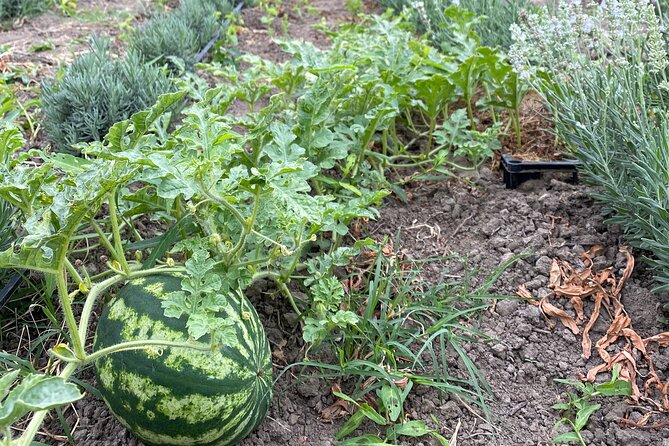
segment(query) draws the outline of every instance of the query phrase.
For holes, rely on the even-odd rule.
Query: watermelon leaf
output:
[[[75,385],[67,382],[61,378],[38,374],[30,374],[24,378],[22,382],[12,389],[0,405],[0,430],[4,430],[14,422],[26,414],[32,411],[52,409],[81,399],[83,395]],[[2,384],[5,388],[10,378],[16,378],[18,372],[12,372],[2,378]]]
[[[236,332],[232,321],[222,318],[217,315],[228,304],[228,299],[222,291],[223,281],[219,275],[211,273],[216,265],[216,261],[211,258],[209,252],[200,246],[197,246],[190,259],[185,262],[187,276],[181,282],[182,290],[168,293],[166,299],[161,302],[165,317],[174,318],[180,318],[185,315],[188,317],[186,324],[189,335],[192,339],[197,340],[209,334],[213,345],[226,345],[230,346],[236,344]]]

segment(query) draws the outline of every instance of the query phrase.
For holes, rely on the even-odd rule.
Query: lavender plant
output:
[[[573,0],[561,3],[556,14],[530,14],[525,23],[513,28],[515,42],[510,51],[510,57],[520,77],[528,79],[544,96],[555,115],[556,130],[569,145],[572,154],[582,161],[582,172],[588,182],[597,186],[593,194],[603,205],[611,223],[622,225],[631,244],[647,252],[648,260],[655,268],[660,290],[669,290],[669,168],[669,83],[667,79],[668,58],[660,24],[653,4],[647,0],[617,0],[599,3],[585,3]]]
[[[0,22],[13,20],[44,11],[48,7],[49,3],[47,0],[0,0]]]
[[[90,51],[78,57],[57,77],[42,82],[42,102],[44,113],[43,125],[55,151],[73,153],[78,153],[78,149],[74,147],[77,143],[99,141],[104,137],[112,125],[153,104],[161,94],[171,91],[175,88],[165,73],[158,67],[144,63],[138,53],[130,51],[124,58],[115,58],[111,51],[110,42],[104,39],[92,38],[90,46]]]
[[[222,22],[221,18],[232,11],[231,3],[227,0],[186,0],[174,11],[160,15],[142,24],[130,35],[129,46],[141,55],[145,61],[151,61],[161,64],[167,63],[172,71],[177,71],[181,65],[191,69],[195,62],[196,56],[217,33],[221,34]]]

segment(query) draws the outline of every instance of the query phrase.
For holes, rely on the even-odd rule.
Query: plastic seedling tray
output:
[[[514,189],[527,180],[536,179],[540,178],[543,173],[563,172],[572,173],[572,180],[577,183],[578,179],[577,167],[580,163],[575,160],[553,161],[525,161],[514,159],[510,154],[503,154],[501,160],[504,181],[507,189]]]
[[[2,308],[23,281],[23,276],[21,273],[17,273],[12,275],[2,289],[0,289],[0,308]]]

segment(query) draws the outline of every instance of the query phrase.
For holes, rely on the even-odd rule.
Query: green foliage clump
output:
[[[34,14],[36,14],[44,10],[48,5],[46,0],[0,0],[0,21],[5,21],[12,20]]]
[[[42,96],[44,115],[43,125],[55,150],[61,152],[77,152],[73,145],[82,142],[100,141],[106,134],[111,126],[117,122],[126,119],[134,113],[152,105],[160,95],[173,90],[173,85],[163,70],[153,65],[146,64],[136,52],[131,51],[123,58],[113,58],[108,41],[95,39],[91,42],[91,51],[75,59],[61,75],[42,84]]]
[[[221,17],[231,12],[232,8],[228,0],[186,0],[174,11],[160,15],[139,26],[129,37],[129,45],[131,49],[136,51],[147,61],[152,61],[162,64],[169,63],[170,69],[176,69],[181,63],[190,68],[194,65],[196,56],[218,33],[222,32]]]
[[[622,0],[586,8],[574,2],[562,2],[555,16],[547,13],[530,15],[526,23],[513,30],[515,42],[509,55],[520,76],[532,79],[537,89],[542,92],[555,115],[555,122],[559,135],[569,144],[573,155],[582,162],[581,171],[586,180],[597,187],[593,194],[610,217],[609,223],[622,225],[629,243],[648,252],[662,290],[669,290],[669,148],[669,84],[667,80],[669,60],[660,22],[651,3],[646,0]]]
[[[385,7],[391,8],[398,12],[406,11],[421,31],[426,32],[434,43],[440,47],[452,40],[453,36],[447,29],[452,20],[445,12],[451,5],[458,4],[460,8],[470,12],[479,19],[475,25],[475,31],[481,38],[482,44],[495,48],[506,49],[512,44],[510,29],[511,25],[517,23],[524,11],[536,10],[536,5],[529,0],[510,1],[506,0],[461,0],[457,2],[450,0],[378,0]]]

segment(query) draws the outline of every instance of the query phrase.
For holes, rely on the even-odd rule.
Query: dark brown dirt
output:
[[[34,70],[34,80],[39,84],[40,77],[54,74],[60,65],[68,63],[79,53],[86,50],[88,36],[95,35],[117,37],[134,22],[143,18],[152,10],[149,0],[79,0],[76,14],[71,17],[65,16],[52,9],[41,15],[24,19],[16,23],[12,29],[0,31],[0,45],[5,45],[7,50],[2,53],[2,64],[18,65],[28,70]]]
[[[485,276],[511,257],[523,253],[527,255],[508,269],[496,284],[492,292],[513,296],[521,284],[539,298],[550,291],[547,286],[552,257],[578,264],[578,255],[594,244],[603,244],[607,250],[595,260],[599,267],[613,266],[617,273],[625,267],[625,259],[617,252],[623,243],[619,228],[604,225],[601,209],[590,199],[588,186],[567,184],[557,177],[530,181],[513,191],[504,189],[500,176],[484,166],[479,173],[453,182],[415,185],[408,189],[409,204],[388,200],[378,222],[370,222],[369,230],[376,236],[400,234],[403,249],[412,259],[455,254],[468,257],[468,267]],[[480,329],[495,341],[464,346],[492,388],[495,399],[488,404],[495,417],[489,425],[472,405],[419,386],[407,401],[407,413],[413,418],[422,419],[449,439],[460,422],[459,446],[487,445],[508,446],[549,445],[560,414],[550,406],[564,398],[566,388],[553,382],[554,378],[575,378],[574,372],[583,373],[598,363],[595,358],[585,362],[581,357],[580,339],[558,324],[552,331],[536,307],[519,300],[500,300],[494,312],[484,312],[477,323]],[[320,410],[335,402],[329,390],[330,382],[304,380],[289,371],[276,383],[274,400],[268,418],[242,445],[303,445],[335,446],[334,435],[339,426],[319,421]],[[142,446],[140,442],[118,424],[101,401],[90,395],[65,413],[73,427],[75,446]],[[665,431],[621,429],[617,420],[641,409],[628,406],[619,398],[597,401],[604,405],[593,417],[584,437],[593,446],[669,446]],[[273,349],[282,353],[274,358],[277,375],[287,364],[303,359],[298,328],[292,328],[287,311],[266,283],[257,283],[249,292],[263,318]],[[659,299],[649,291],[653,285],[649,272],[639,266],[623,291],[622,298],[636,330],[644,337],[662,331]],[[288,1],[283,14],[289,14],[289,36],[307,39],[325,46],[324,36],[309,27],[325,16],[330,23],[347,16],[342,0],[312,0],[318,14],[297,14]],[[245,27],[239,32],[240,49],[277,61],[284,60],[257,8],[244,13]],[[426,276],[434,281],[465,276],[460,262],[427,269]],[[57,420],[52,416],[40,441],[50,444],[66,444]],[[661,350],[656,357],[657,368],[665,377],[669,370],[669,354]],[[605,333],[609,320],[604,319],[592,329],[593,340]],[[437,444],[433,438],[401,443],[421,446]],[[463,377],[463,365],[453,361],[451,374]],[[281,17],[275,20],[275,36],[281,33]],[[378,433],[373,426],[365,426],[367,433]]]

